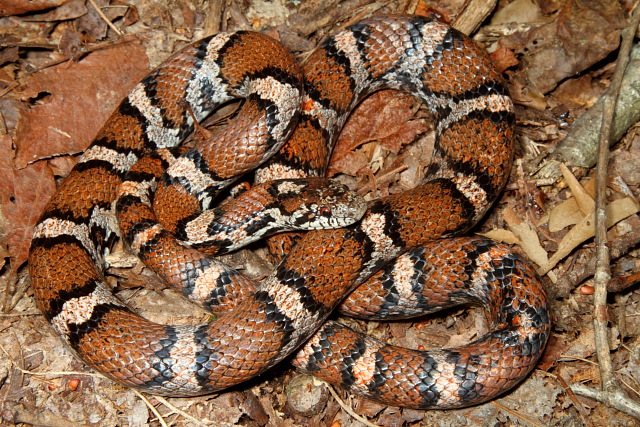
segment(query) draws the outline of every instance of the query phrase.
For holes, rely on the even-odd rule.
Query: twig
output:
[[[609,151],[608,144],[614,112],[614,107],[618,96],[622,74],[626,66],[633,36],[639,16],[637,8],[627,34],[631,34],[631,37],[624,36],[623,42],[627,46],[621,46],[618,62],[614,74],[609,92],[604,98],[605,104],[599,141],[598,160],[596,171],[596,270],[595,274],[594,319],[596,348],[604,390],[608,389],[615,382],[611,360],[609,356],[609,347],[607,339],[607,332],[608,316],[606,300],[607,294],[606,286],[611,277],[610,266],[610,257],[606,233],[606,214],[605,210],[606,198],[606,181]]]
[[[164,427],[168,427],[168,426],[162,415],[159,412],[143,394],[138,391],[134,389],[132,389],[136,395],[138,395],[142,401],[146,404],[156,417],[159,423]]]
[[[555,375],[548,373],[547,374],[554,377],[562,386],[562,387],[572,401],[574,406],[577,410],[582,421],[585,426],[589,427],[593,427],[593,423],[591,423],[588,413],[581,401],[577,397],[569,385],[564,379],[561,375]]]
[[[11,305],[12,296],[14,295],[17,282],[18,282],[18,275],[16,269],[10,269],[5,285],[4,292],[4,298],[1,305],[0,309],[4,314],[12,309]]]
[[[526,423],[534,427],[542,427],[543,425],[536,420],[524,414],[518,412],[504,405],[497,401],[490,402],[499,409]]]
[[[338,404],[350,415],[358,421],[369,427],[381,427],[372,423],[363,417],[359,415],[346,403],[341,399],[330,384],[327,384],[329,390],[331,394]]]
[[[23,374],[27,375],[31,375],[37,377],[55,376],[78,375],[82,375],[89,376],[97,378],[105,378],[103,375],[95,373],[90,372],[70,371],[57,371],[37,372],[28,370],[21,367],[19,365],[15,360],[6,350],[1,344],[0,349],[7,357],[11,362],[14,368],[18,370]]]
[[[218,34],[223,28],[225,11],[227,6],[227,2],[218,0],[220,1],[215,1],[209,2],[207,13],[205,15],[205,19],[204,34],[209,35],[214,34]]]
[[[637,419],[640,419],[640,404],[629,398],[623,390],[619,388],[614,390],[597,390],[582,384],[572,384],[571,389],[576,393],[582,395],[607,404],[607,405],[627,414],[632,416]]]
[[[155,395],[153,397],[172,411],[172,413],[180,415],[191,422],[197,426],[203,426],[207,425],[203,423],[175,406],[162,397]]]
[[[452,26],[466,35],[471,35],[477,30],[482,22],[493,12],[499,0],[468,0],[465,4],[463,9],[453,23]]]
[[[416,10],[419,3],[419,0],[407,0],[404,6],[401,10],[405,13],[410,14],[414,14]]]
[[[110,21],[102,11],[100,7],[95,3],[95,0],[88,0],[99,15],[105,22],[118,36],[122,36],[122,32]]]
[[[574,121],[568,133],[538,168],[534,175],[539,178],[553,178],[558,179],[561,175],[557,165],[561,163],[581,168],[593,168],[597,161],[598,142],[602,124],[601,118],[605,108],[605,97],[603,96],[583,114]],[[609,142],[610,146],[618,142],[631,127],[640,120],[640,58],[640,44],[636,44],[631,51],[630,62],[626,67],[618,100],[615,106],[615,116],[611,126],[612,132]]]
[[[371,191],[375,191],[380,184],[381,184],[390,182],[397,174],[402,172],[408,168],[408,166],[403,164],[382,174],[380,177],[372,179],[362,187],[358,189],[358,194],[363,195]]]
[[[604,96],[604,108],[601,132],[599,137],[598,160],[596,170],[596,210],[595,214],[596,228],[595,240],[596,244],[596,269],[594,279],[595,292],[594,297],[594,325],[596,353],[600,369],[602,389],[598,391],[579,384],[572,385],[572,390],[578,394],[587,395],[635,417],[640,418],[640,405],[630,399],[620,387],[613,373],[608,336],[607,285],[611,279],[610,256],[607,244],[606,228],[606,187],[607,167],[609,151],[609,141],[611,137],[611,125],[623,76],[628,60],[636,30],[640,21],[640,7],[636,7],[632,16],[628,27],[624,32],[617,63],[609,90]]]
[[[0,317],[17,317],[36,316],[42,315],[42,313],[38,311],[29,311],[31,312],[15,313],[0,313]]]

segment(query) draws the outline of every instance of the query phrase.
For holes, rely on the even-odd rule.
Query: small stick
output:
[[[205,426],[205,424],[175,406],[162,397],[157,395],[153,395],[153,398],[160,402],[172,411],[172,413],[181,415],[192,423],[197,426]]]
[[[95,0],[89,0],[89,1],[99,15],[106,23],[118,36],[122,36],[122,32],[110,21],[102,11],[100,7],[95,3]]]
[[[366,426],[371,427],[381,427],[372,423],[365,418],[359,415],[346,403],[339,397],[337,393],[330,384],[327,384],[329,391],[333,397],[336,401],[342,408],[344,410],[355,419]]]
[[[595,290],[594,297],[594,330],[596,353],[600,369],[601,382],[602,386],[601,390],[594,390],[580,384],[574,384],[571,388],[576,393],[594,398],[632,416],[640,419],[640,405],[629,398],[619,384],[613,373],[613,369],[608,340],[608,327],[607,286],[611,278],[609,249],[607,245],[606,226],[606,181],[609,150],[609,142],[611,135],[611,126],[623,76],[633,43],[633,39],[640,20],[640,8],[637,4],[628,27],[624,32],[617,63],[609,90],[604,96],[604,106],[601,132],[599,138],[598,162],[596,169],[596,210],[595,214],[596,228],[595,238],[596,246],[596,269],[594,279]]]
[[[168,427],[168,425],[162,416],[159,412],[154,406],[143,394],[138,391],[134,389],[133,388],[134,393],[141,399],[154,414],[159,423],[164,427]]]

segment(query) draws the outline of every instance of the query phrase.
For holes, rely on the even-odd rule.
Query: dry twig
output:
[[[162,396],[154,395],[154,399],[161,403],[172,411],[172,413],[177,414],[183,417],[194,425],[197,426],[204,426],[206,425],[187,413],[178,408],[172,404],[163,397]]]
[[[121,31],[109,20],[101,9],[95,2],[95,0],[89,0],[89,1],[100,17],[117,35],[121,37],[123,35]]]
[[[595,390],[580,384],[572,384],[572,390],[576,393],[590,397],[600,401],[632,416],[640,419],[640,404],[629,398],[614,376],[608,340],[608,332],[607,285],[611,279],[610,256],[607,244],[606,228],[606,187],[607,167],[609,151],[609,141],[611,137],[611,125],[624,71],[626,67],[632,46],[634,36],[640,20],[640,7],[636,7],[628,27],[623,33],[623,38],[617,63],[610,88],[604,96],[605,106],[602,121],[602,126],[599,139],[598,160],[596,171],[596,232],[595,236],[596,248],[596,270],[594,280],[595,287],[594,300],[594,325],[596,354],[598,359],[602,386],[601,390]]]
[[[504,405],[498,401],[492,401],[491,403],[496,407],[501,410],[507,413],[513,417],[516,418],[524,423],[533,427],[541,427],[544,425],[539,423],[536,419],[514,410]]]
[[[463,9],[456,19],[452,26],[465,34],[470,35],[474,33],[485,19],[493,12],[498,2],[497,0],[471,0],[466,2]]]
[[[366,426],[371,427],[381,427],[377,425],[370,422],[365,418],[356,413],[348,404],[341,399],[337,393],[330,384],[327,384],[327,387],[333,397],[336,401],[342,408],[346,412],[355,419]]]
[[[168,425],[162,416],[159,412],[144,395],[135,389],[133,389],[134,393],[141,399],[154,414],[159,423],[164,427],[168,427]]]

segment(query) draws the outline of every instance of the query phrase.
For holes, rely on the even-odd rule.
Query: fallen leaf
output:
[[[568,226],[576,224],[583,218],[585,214],[578,204],[576,197],[571,197],[552,208],[549,213],[548,226],[550,232],[556,232],[562,230]],[[573,195],[580,194],[583,199],[583,206],[589,205],[587,198],[593,201],[592,195],[595,193],[595,180],[591,179],[584,185],[578,184],[579,191],[576,186],[576,191],[572,188]]]
[[[26,20],[35,21],[47,22],[54,21],[71,20],[82,16],[87,13],[88,9],[84,1],[80,0],[67,0],[59,6],[44,13],[29,16]]]
[[[416,101],[412,96],[392,91],[380,91],[364,100],[351,116],[342,131],[331,160],[328,176],[360,169],[365,153],[355,155],[355,150],[361,146],[376,140],[382,147],[394,153],[398,153],[402,147],[414,140],[416,136],[426,131],[426,122],[421,119],[413,119],[415,115],[414,106]],[[358,161],[358,168],[354,168],[354,161]]]
[[[521,55],[522,66],[518,73],[523,75],[522,80],[529,82],[529,86],[536,88],[542,93],[546,93],[555,88],[558,83],[585,70],[605,58],[619,46],[620,33],[625,21],[621,5],[617,0],[582,1],[567,1],[554,20],[543,25],[535,26],[525,32],[520,32],[501,38],[499,42],[500,46],[510,49]]]
[[[517,236],[520,241],[520,245],[530,259],[538,265],[543,265],[547,263],[548,259],[548,254],[541,245],[535,228],[530,224],[528,222],[522,221],[512,209],[508,207],[503,214],[503,218],[512,232]]]
[[[585,74],[575,78],[568,79],[559,84],[557,88],[553,92],[553,96],[562,102],[574,108],[582,107],[587,109],[593,106],[601,96],[605,88],[600,81],[590,74]]]
[[[77,63],[66,63],[40,71],[33,76],[19,95],[25,101],[38,99],[35,105],[22,115],[17,127],[15,138],[17,153],[15,161],[17,168],[24,168],[27,164],[40,160],[62,155],[80,153],[86,149],[108,117],[126,94],[148,71],[148,64],[146,56],[139,42],[134,41],[107,48],[91,53]]]
[[[553,268],[561,260],[569,254],[586,240],[595,236],[595,212],[590,213],[592,214],[587,215],[566,234],[560,242],[558,246],[558,250],[553,255],[548,262],[540,265],[542,266],[536,271],[541,275],[545,274]],[[638,206],[633,199],[629,198],[614,200],[606,206],[607,223],[605,227],[609,228],[618,222],[636,213],[640,210]]]
[[[569,346],[567,342],[555,334],[551,334],[545,350],[541,358],[538,363],[537,368],[546,371],[550,370],[557,362],[561,355],[565,353]]]
[[[515,0],[497,11],[491,18],[490,25],[494,26],[498,25],[515,24],[529,24],[543,21],[545,16],[541,13],[539,2],[531,0]]]
[[[11,226],[8,230],[7,243],[13,267],[18,268],[27,258],[33,227],[43,209],[55,190],[55,182],[51,170],[45,162],[39,162],[22,169],[15,169],[13,161],[12,139],[7,135],[0,135],[0,198],[2,213],[4,217]]]
[[[484,233],[477,233],[477,234],[491,239],[500,242],[507,244],[516,245],[520,245],[521,241],[512,231],[503,229],[494,229]]]
[[[576,224],[583,218],[584,214],[580,209],[575,198],[572,197],[558,204],[549,212],[548,227],[550,232],[557,232],[571,225]]]
[[[490,54],[491,59],[494,64],[496,68],[499,72],[503,72],[507,69],[515,66],[519,64],[519,61],[513,51],[505,48],[500,48]]]
[[[563,175],[564,181],[571,190],[578,206],[581,211],[585,214],[592,212],[595,208],[595,201],[587,192],[567,167],[562,162],[558,165]]]
[[[27,1],[21,0],[4,0],[0,5],[0,17],[20,15],[30,12],[49,9],[62,5],[69,0],[31,0]]]

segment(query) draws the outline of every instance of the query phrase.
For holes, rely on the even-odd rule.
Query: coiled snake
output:
[[[167,60],[135,87],[106,124],[53,197],[35,229],[29,260],[31,280],[38,305],[55,329],[84,362],[117,382],[153,393],[178,396],[197,395],[220,390],[260,374],[297,349],[293,364],[325,379],[390,404],[420,408],[463,407],[490,399],[516,385],[533,367],[543,351],[551,328],[545,292],[532,269],[504,246],[481,239],[450,238],[471,228],[496,199],[508,177],[513,157],[514,115],[507,88],[485,53],[460,33],[441,23],[415,16],[383,16],[358,23],[327,39],[305,62],[303,75],[290,54],[266,36],[250,32],[225,33],[196,42]],[[207,207],[219,188],[278,152],[257,174],[258,180],[321,175],[335,139],[350,110],[367,94],[386,87],[410,92],[427,104],[435,119],[436,148],[424,182],[414,189],[373,201],[360,222],[342,229],[309,231],[254,293],[234,286],[249,281],[172,238],[172,232],[182,236],[199,209]],[[152,269],[193,298],[211,307],[229,302],[235,307],[211,323],[192,326],[161,326],[138,316],[115,297],[104,282],[102,256],[115,236],[105,217],[117,198],[123,237]],[[489,334],[461,348],[431,351],[406,350],[383,344],[326,319],[352,289],[357,288],[341,307],[360,316],[404,316],[461,303],[485,304],[491,327]],[[216,143],[188,151],[176,160],[171,149],[195,128],[191,113],[200,121],[220,104],[237,97],[247,98],[236,120],[212,138]],[[178,214],[152,213],[151,203],[160,209],[176,205]],[[148,194],[158,181],[156,198]],[[162,178],[159,168],[172,164]]]

